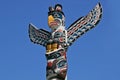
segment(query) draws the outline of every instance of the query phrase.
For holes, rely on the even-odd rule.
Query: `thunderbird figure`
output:
[[[48,25],[51,29],[51,32],[49,32],[43,29],[37,29],[33,24],[29,24],[29,34],[30,40],[34,43],[39,44],[45,47],[46,49],[46,57],[47,61],[46,74],[46,79],[49,80],[66,80],[67,70],[67,59],[66,54],[68,47],[72,45],[74,41],[75,41],[81,36],[88,31],[96,26],[99,22],[102,15],[102,8],[100,4],[101,3],[98,3],[93,10],[88,13],[88,15],[82,17],[77,20],[71,25],[66,30],[65,27],[65,16],[62,10],[62,6],[60,4],[56,4],[55,7],[49,7],[48,18]]]

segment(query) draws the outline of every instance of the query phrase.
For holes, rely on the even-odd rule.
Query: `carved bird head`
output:
[[[56,30],[59,26],[64,26],[65,21],[65,17],[63,12],[62,11],[62,5],[58,4],[56,4],[54,8],[50,6],[49,8],[48,17],[48,25],[52,30]]]

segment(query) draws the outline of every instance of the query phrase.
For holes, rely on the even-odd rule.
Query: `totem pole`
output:
[[[30,40],[34,43],[39,44],[45,47],[46,49],[46,53],[45,55],[47,60],[46,75],[46,79],[49,80],[68,80],[66,79],[67,71],[67,60],[66,53],[69,46],[71,46],[74,41],[75,41],[82,35],[88,31],[96,26],[99,22],[102,15],[102,8],[100,4],[101,3],[98,3],[93,10],[88,13],[88,15],[82,17],[77,20],[71,25],[66,30],[65,27],[65,16],[62,9],[62,5],[58,4],[55,5],[55,7],[49,7],[48,18],[48,25],[51,29],[51,32],[49,32],[45,30],[41,29],[37,29],[33,24],[29,24],[29,34]]]

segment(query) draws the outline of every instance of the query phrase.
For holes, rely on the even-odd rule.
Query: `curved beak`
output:
[[[50,27],[50,24],[52,21],[53,23],[55,19],[54,19],[52,15],[48,16],[48,24]]]

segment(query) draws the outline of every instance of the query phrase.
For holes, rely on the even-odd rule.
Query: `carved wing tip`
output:
[[[31,23],[29,25],[29,29],[38,29],[36,26]]]
[[[102,3],[98,2],[98,5],[101,6],[101,4]]]
[[[99,6],[101,13],[102,11],[102,6],[100,2],[98,2],[96,6]]]
[[[31,42],[36,43],[33,39],[34,39],[33,36],[32,31],[34,31],[36,29],[34,25],[31,23],[29,25],[28,34],[29,32],[29,37]]]
[[[33,24],[31,23],[29,23],[29,28],[30,30],[33,26]]]

